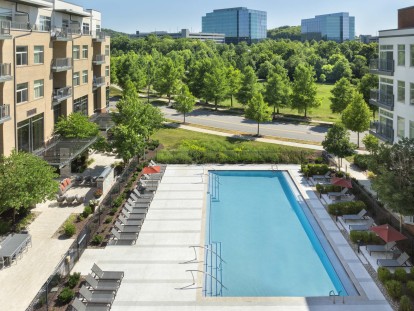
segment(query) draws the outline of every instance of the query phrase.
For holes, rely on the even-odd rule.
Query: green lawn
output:
[[[118,89],[112,86],[110,86],[110,97],[118,96],[122,96],[122,91],[121,91]]]

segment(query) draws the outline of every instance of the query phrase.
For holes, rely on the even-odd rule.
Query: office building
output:
[[[173,33],[169,33],[165,31],[143,32],[136,31],[136,34],[132,36],[138,38],[144,38],[150,35],[154,35],[158,37],[161,37],[168,36],[174,39],[179,39],[184,38],[191,39],[195,39],[203,41],[209,41],[207,40],[213,41],[217,43],[224,43],[225,41],[225,35],[221,33],[203,33],[205,32],[197,33],[191,32],[187,29],[182,29],[181,32]]]
[[[378,43],[379,38],[377,37],[379,36],[365,35],[359,35],[359,41],[365,44],[376,43]]]
[[[225,39],[226,43],[236,43],[244,41],[251,43],[266,39],[267,35],[267,13],[263,11],[251,10],[244,7],[239,7],[237,8],[233,8],[214,10],[213,12],[209,13],[202,17],[202,32],[211,33],[224,33],[226,38]]]
[[[318,15],[314,17],[316,18],[304,19],[301,22],[301,26],[302,40],[306,41],[315,40],[330,40],[338,42],[341,42],[349,40],[354,40],[355,36],[355,17],[351,16],[346,12],[341,12],[332,14]]]
[[[370,103],[379,108],[379,120],[373,124],[370,132],[385,141],[392,143],[396,142],[403,137],[414,138],[414,7],[408,7],[398,11],[398,29],[386,30],[379,31],[379,59],[372,60],[370,64],[370,72],[379,75],[379,83],[378,88],[371,90],[371,96]]]
[[[110,77],[110,40],[101,30],[101,13],[92,9],[86,10],[79,6],[59,0],[0,0],[0,154],[7,155],[14,149],[41,155],[51,141],[55,141],[54,132],[54,125],[61,116],[67,116],[73,112],[78,112],[90,116],[105,111],[108,100]],[[67,158],[74,154],[68,148],[61,148],[60,154],[68,151]],[[55,156],[60,156],[57,150]]]

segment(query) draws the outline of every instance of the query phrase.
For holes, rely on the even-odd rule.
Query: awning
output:
[[[338,186],[340,186],[344,188],[352,188],[352,181],[348,179],[343,178],[333,177],[331,181],[332,184]]]
[[[378,226],[372,227],[369,229],[374,232],[382,239],[387,243],[390,242],[403,240],[408,238],[402,234],[391,226],[387,224],[386,224]]]
[[[151,166],[149,167],[145,167],[143,170],[143,174],[155,174],[160,173],[161,169],[161,167],[159,166]]]

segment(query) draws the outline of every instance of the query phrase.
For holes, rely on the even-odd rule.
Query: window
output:
[[[410,45],[410,66],[414,66],[414,45]]]
[[[105,68],[105,76],[108,77],[110,76],[110,68],[111,67],[107,66]]]
[[[405,81],[398,81],[398,93],[397,100],[400,102],[405,103]]]
[[[398,45],[398,66],[405,66],[405,45]]]
[[[87,59],[88,57],[88,45],[83,45],[82,48],[82,57],[83,59]]]
[[[34,64],[43,64],[44,62],[44,47],[42,46],[34,46]]]
[[[23,83],[17,84],[16,95],[18,105],[20,103],[27,102],[28,100],[28,85],[30,85],[26,82],[27,83]]]
[[[78,86],[80,83],[80,79],[79,72],[75,72],[74,74],[73,72],[73,86]]]
[[[399,117],[397,117],[397,135],[399,138],[403,138],[405,135],[405,118]]]
[[[73,59],[78,60],[80,57],[80,46],[78,45],[74,45],[73,48]]]
[[[65,19],[63,19],[62,22],[62,28],[65,28],[63,29],[68,28],[69,28],[69,20]]]
[[[49,31],[51,28],[51,17],[47,16],[40,16],[39,19],[39,25],[38,30],[43,31]]]
[[[409,128],[410,126],[409,131],[409,137],[410,139],[414,139],[414,122],[412,121],[409,122]]]
[[[16,65],[19,66],[28,65],[28,47],[26,46],[17,46],[16,49]]]
[[[88,97],[87,95],[80,98],[74,100],[73,112],[75,113],[78,112],[82,113],[84,115],[88,115]]]
[[[96,32],[100,32],[101,30],[101,26],[100,25],[96,25]]]
[[[105,45],[105,54],[106,56],[110,56],[110,46],[109,45]]]
[[[88,70],[84,70],[82,73],[82,83],[88,83]]]
[[[36,99],[44,96],[44,80],[42,79],[40,80],[35,80],[34,83],[34,96]]]
[[[39,149],[43,147],[44,135],[44,122],[43,113],[23,121],[17,124],[18,144],[18,150],[21,151],[31,152]]]
[[[410,83],[410,104],[413,105],[414,105],[414,83]]]
[[[83,23],[83,34],[87,35],[90,34],[90,28],[89,23]]]

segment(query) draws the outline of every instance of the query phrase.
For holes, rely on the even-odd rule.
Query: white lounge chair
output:
[[[142,226],[143,222],[143,219],[128,219],[124,216],[121,214],[120,216],[119,214],[118,220],[125,226]]]
[[[345,222],[349,220],[363,220],[367,212],[365,209],[363,209],[357,214],[353,214],[343,215],[342,217]]]
[[[397,243],[393,241],[393,242],[386,243],[385,245],[366,245],[366,250],[369,252],[370,256],[372,252],[390,252],[392,249],[396,244]]]
[[[122,232],[123,233],[118,232],[114,227],[111,231],[111,233],[113,236],[113,238],[119,241],[123,241],[134,242],[137,240],[139,232],[133,233],[132,233]]]
[[[408,254],[404,252],[396,259],[378,259],[377,262],[378,265],[384,267],[399,267],[405,265],[409,259],[409,255]]]
[[[120,286],[120,281],[118,280],[98,280],[94,278],[91,274],[88,274],[85,279],[87,283],[93,289],[91,290],[100,291],[112,291],[116,292]]]
[[[374,220],[371,218],[369,218],[366,224],[353,225],[349,225],[350,231],[367,231],[371,228],[374,223]]]
[[[97,303],[108,304],[112,304],[113,301],[115,297],[115,294],[111,292],[91,292],[84,284],[79,291],[79,294],[89,303]]]
[[[313,175],[312,178],[315,182],[319,180],[323,180],[324,181],[329,180],[331,179],[330,174],[331,176],[331,171],[329,171],[324,175]]]
[[[155,194],[151,193],[146,194],[142,193],[136,188],[135,188],[132,193],[136,195],[139,198],[150,198],[152,199],[154,195]]]
[[[86,305],[81,301],[77,298],[75,298],[72,303],[71,305],[74,311],[106,311],[110,310],[110,305],[94,304],[89,305],[89,304]]]
[[[124,276],[124,272],[122,271],[105,271],[100,268],[95,262],[91,270],[95,277],[96,277],[100,280],[122,280]]]
[[[345,188],[340,192],[328,192],[328,198],[332,198],[332,197],[336,199],[340,198],[345,195],[347,195],[348,189],[349,188]]]
[[[123,225],[118,219],[115,223],[115,227],[118,231],[126,233],[136,233],[140,232],[141,228],[141,226],[129,226]]]

